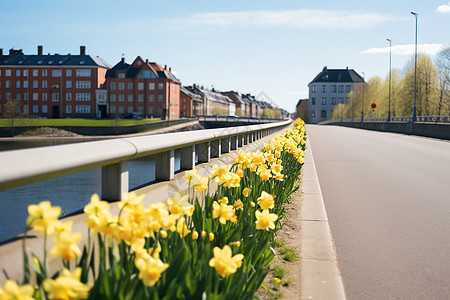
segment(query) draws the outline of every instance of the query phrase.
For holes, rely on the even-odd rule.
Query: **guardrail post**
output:
[[[173,180],[174,178],[174,162],[175,158],[174,155],[174,151],[173,149],[166,152],[160,153],[157,155],[156,164],[156,177],[155,175],[156,180]]]
[[[212,158],[220,157],[221,153],[221,144],[220,140],[214,140],[210,142],[211,155],[211,159]]]
[[[238,136],[234,136],[230,137],[231,142],[230,146],[230,150],[236,150],[238,147]]]
[[[196,150],[198,154],[198,162],[201,163],[209,162],[211,157],[211,149],[210,142],[205,142],[207,143],[203,143],[196,145]]]
[[[102,167],[101,171],[102,173],[102,178],[101,199],[108,201],[116,201],[121,200],[124,194],[129,192],[129,178],[128,165],[127,161],[107,166]]]
[[[195,166],[195,145],[193,145],[181,149],[181,155],[180,164],[180,168],[183,170],[192,170]]]
[[[231,138],[227,137],[223,139],[221,139],[221,153],[229,153],[230,151],[230,139]]]
[[[241,135],[237,136],[238,147],[242,147],[244,144],[244,135]]]

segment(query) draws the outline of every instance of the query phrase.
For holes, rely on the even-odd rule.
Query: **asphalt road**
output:
[[[450,299],[450,142],[434,139],[333,126],[307,125],[307,130],[332,233],[346,293],[348,299]]]

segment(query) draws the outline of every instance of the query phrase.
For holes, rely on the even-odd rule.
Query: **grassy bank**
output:
[[[95,119],[14,119],[14,127],[27,126],[45,127],[62,126],[87,126],[91,127],[104,126],[120,126],[135,125],[152,123],[157,122],[162,120],[159,118],[152,119],[144,119],[140,120],[130,119],[103,119],[99,120]],[[11,119],[0,119],[0,127],[11,127]]]

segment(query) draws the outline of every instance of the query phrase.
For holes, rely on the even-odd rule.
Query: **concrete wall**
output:
[[[436,138],[450,140],[450,124],[442,124],[420,123],[397,123],[393,122],[387,123],[371,123],[341,122],[343,123],[338,122],[336,123],[329,123],[326,125],[336,125],[357,128],[379,131],[388,132],[401,133],[405,134]]]

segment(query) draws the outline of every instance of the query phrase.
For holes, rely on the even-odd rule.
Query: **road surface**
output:
[[[450,142],[420,137],[333,126],[307,125],[307,130],[332,233],[337,253],[339,267],[342,274],[347,298],[351,300],[368,299],[450,299]]]

